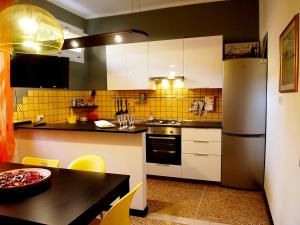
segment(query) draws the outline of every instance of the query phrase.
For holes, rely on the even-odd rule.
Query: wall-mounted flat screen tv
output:
[[[11,54],[11,87],[18,87],[41,88],[52,88],[65,89],[69,88],[69,58],[63,57],[51,56],[28,54]]]

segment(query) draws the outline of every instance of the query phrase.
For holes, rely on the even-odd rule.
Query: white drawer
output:
[[[204,154],[208,154],[221,155],[221,142],[217,142],[201,141],[182,141],[182,152],[185,153],[191,153]]]
[[[221,156],[209,155],[184,154],[183,153],[182,164],[182,178],[193,179],[211,181],[215,181],[220,182],[221,180]]]
[[[202,128],[182,128],[182,140],[186,140],[205,141],[217,141],[221,142],[221,129]]]
[[[170,177],[174,177],[181,178],[181,166],[179,165],[158,164],[155,163],[146,163],[146,174],[148,175],[165,176]]]

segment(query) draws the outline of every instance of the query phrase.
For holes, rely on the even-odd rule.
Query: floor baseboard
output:
[[[147,205],[146,208],[144,210],[130,209],[130,215],[133,216],[142,217],[146,217],[146,214],[147,216],[149,210]]]
[[[269,205],[265,191],[264,189],[264,198],[265,204],[267,207],[267,211],[269,220],[271,224],[271,225],[275,225],[274,224],[272,216]]]

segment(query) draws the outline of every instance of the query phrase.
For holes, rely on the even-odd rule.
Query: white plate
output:
[[[4,174],[9,172],[14,173],[15,173],[20,170],[25,171],[33,171],[38,172],[41,176],[42,174],[43,178],[37,182],[35,183],[27,184],[22,186],[18,186],[4,187],[0,188],[0,191],[3,190],[13,189],[22,188],[38,184],[48,179],[51,175],[51,171],[47,169],[41,168],[19,168],[21,169],[16,169],[12,170],[4,171],[0,173],[0,177]]]
[[[100,128],[111,128],[116,126],[116,125],[104,120],[100,120],[98,121],[94,121],[95,125]]]

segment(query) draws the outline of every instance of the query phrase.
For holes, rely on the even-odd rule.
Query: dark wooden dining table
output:
[[[108,205],[118,197],[126,195],[129,191],[129,175],[90,172],[57,168],[40,167],[51,171],[51,176],[47,181],[29,189],[24,189],[20,188],[16,193],[8,194],[0,192],[0,225],[23,225],[40,224],[63,225],[69,224],[76,225],[83,225],[88,224]],[[13,163],[0,163],[0,172],[22,168],[35,167],[26,165]]]

